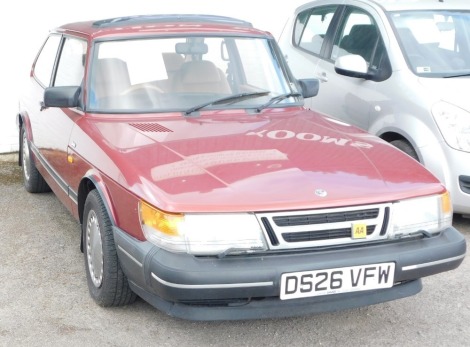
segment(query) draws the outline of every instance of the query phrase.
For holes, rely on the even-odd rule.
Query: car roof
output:
[[[298,7],[296,13],[300,12],[308,8],[328,4],[342,4],[346,5],[353,4],[367,4],[381,8],[385,11],[396,11],[419,10],[427,10],[440,9],[457,10],[459,9],[470,10],[470,0],[344,0],[338,0],[334,1],[330,0],[316,0],[318,1],[313,1]]]
[[[159,14],[157,15],[144,15],[120,17],[72,23],[63,25],[54,30],[61,33],[78,34],[92,38],[101,38],[117,36],[136,35],[145,35],[186,33],[210,33],[208,32],[247,34],[259,36],[271,35],[266,32],[255,29],[251,23],[246,21],[230,17],[210,15],[186,14]]]

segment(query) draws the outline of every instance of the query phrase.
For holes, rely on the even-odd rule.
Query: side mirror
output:
[[[301,91],[303,98],[308,98],[313,97],[317,95],[319,91],[319,84],[320,84],[318,79],[300,79],[298,81],[301,88]]]
[[[71,108],[79,106],[79,96],[81,91],[81,87],[77,86],[62,86],[58,87],[49,87],[45,89],[44,94],[44,107],[50,107]]]
[[[338,58],[335,63],[335,70],[338,74],[350,77],[369,79],[372,77],[368,72],[368,64],[362,56],[358,55],[345,55]]]

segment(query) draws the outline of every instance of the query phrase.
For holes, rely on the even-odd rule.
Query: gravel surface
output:
[[[85,277],[83,256],[79,248],[79,225],[52,193],[44,194],[29,194],[22,187],[21,172],[16,163],[0,160],[0,258],[2,262],[0,269],[0,346],[265,346],[470,346],[470,277],[470,261],[467,257],[459,269],[423,279],[424,290],[416,296],[373,306],[333,313],[285,319],[226,322],[191,322],[168,317],[140,299],[128,307],[102,308],[96,305],[89,296]],[[454,224],[470,241],[470,219],[454,216]]]

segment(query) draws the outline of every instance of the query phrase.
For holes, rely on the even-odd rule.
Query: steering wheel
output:
[[[164,93],[164,91],[160,88],[154,85],[150,84],[137,84],[131,86],[119,94],[123,96],[139,92],[139,91],[150,90],[154,91],[158,93]]]

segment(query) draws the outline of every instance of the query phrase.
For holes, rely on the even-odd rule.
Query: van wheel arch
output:
[[[385,133],[387,134],[382,134],[380,137],[384,140],[391,144],[414,159],[419,162],[421,162],[418,154],[413,145],[404,137],[400,135],[392,133]]]
[[[417,161],[420,162],[419,158],[416,152],[411,144],[406,140],[402,139],[397,139],[399,140],[394,140],[389,143],[391,144]]]

